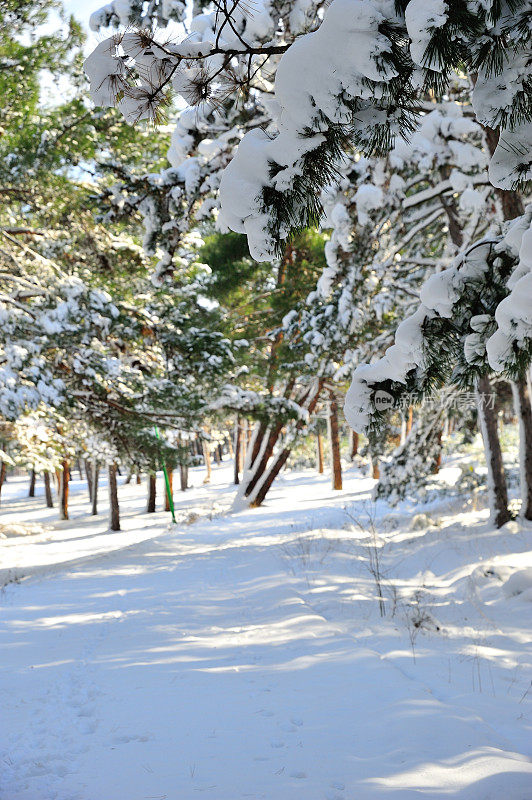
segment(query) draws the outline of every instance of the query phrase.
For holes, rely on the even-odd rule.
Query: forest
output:
[[[531,800],[532,777],[530,738],[532,553],[532,10],[526,0],[110,0],[3,0],[0,11],[0,640],[3,653],[0,682],[0,800],[192,800],[198,791],[215,800],[434,800],[438,798]]]

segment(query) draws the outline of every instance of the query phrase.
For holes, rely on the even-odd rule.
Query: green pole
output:
[[[160,454],[160,459],[164,475],[167,494],[168,499],[173,523],[176,523],[175,513],[173,499],[170,487],[170,483],[164,459]],[[158,427],[154,425],[155,435],[160,442],[160,437]]]

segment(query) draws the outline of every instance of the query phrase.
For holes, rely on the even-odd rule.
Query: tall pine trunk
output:
[[[92,475],[92,502],[91,515],[97,515],[98,494],[99,472],[99,467],[98,463],[96,459],[93,460]]]
[[[5,461],[1,461],[0,464],[0,497],[1,495],[2,487],[5,482],[7,471],[7,466]]]
[[[142,481],[141,475],[142,474],[138,473],[136,475],[136,484],[139,485],[140,485]]]
[[[89,497],[89,501],[92,502],[92,488],[93,482],[92,467],[88,459],[84,459],[84,463],[85,473],[87,484]]]
[[[512,384],[512,389],[516,414],[518,418],[519,426],[520,482],[522,503],[520,515],[528,520],[532,520],[532,411],[530,393],[527,378],[524,377]]]
[[[338,413],[338,407],[336,397],[333,391],[329,389],[328,414],[328,433],[330,454],[331,478],[332,488],[335,490],[342,490],[342,473],[339,436]]]
[[[319,430],[317,430],[316,435],[316,452],[317,470],[319,474],[323,474],[324,470],[324,459],[323,438]]]
[[[350,439],[349,456],[351,461],[353,461],[358,452],[359,442],[359,434],[356,432],[350,429]]]
[[[110,510],[110,519],[109,526],[112,531],[120,531],[120,519],[117,486],[117,467],[115,463],[109,465],[108,470],[108,486]]]
[[[156,510],[156,473],[148,473],[148,497],[146,513],[154,513]]]
[[[53,508],[53,500],[51,484],[50,475],[49,471],[45,470],[43,473],[44,484],[46,504],[47,508]]]
[[[210,483],[212,474],[211,459],[211,455],[207,441],[204,439],[202,442],[202,447],[205,467],[206,469],[206,475],[204,479],[203,483]]]
[[[36,473],[34,468],[32,468],[30,472],[30,481],[28,493],[28,497],[32,497],[31,498],[35,497],[36,479]]]
[[[170,499],[173,498],[173,470],[168,470],[168,482],[169,486],[167,487],[165,481],[165,511],[168,512],[171,510],[170,503]]]
[[[62,469],[60,472],[59,505],[59,516],[61,520],[69,520],[68,509],[69,483],[69,465],[66,459],[62,463]]]
[[[234,437],[234,484],[237,485],[240,483],[240,479],[239,475],[241,467],[240,465],[242,441],[242,433],[240,419],[237,415],[235,424]]]
[[[406,422],[405,438],[408,436],[412,428],[413,422],[413,406],[411,405],[408,410],[408,414]]]
[[[261,475],[260,479],[255,482],[253,490],[248,497],[249,503],[251,507],[257,507],[261,505],[265,498],[275,479],[288,460],[292,447],[291,443],[285,446],[273,458],[271,463]],[[317,379],[315,383],[310,387],[305,396],[303,405],[307,409],[309,417],[314,411],[319,400],[323,385],[322,379]],[[307,423],[302,419],[299,419],[294,425],[294,436],[298,434]],[[263,448],[269,441],[268,430],[266,430],[262,444]]]
[[[511,517],[508,507],[508,494],[500,444],[497,427],[497,417],[491,402],[492,388],[487,376],[479,379],[475,390],[479,422],[485,449],[488,474],[488,493],[490,512],[491,516],[497,527],[504,525]]]
[[[184,464],[180,464],[180,487],[181,491],[186,491],[188,487],[188,466]]]

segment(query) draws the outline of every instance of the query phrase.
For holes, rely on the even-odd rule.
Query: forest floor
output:
[[[119,486],[123,531],[107,532],[105,490],[101,489],[103,517],[90,518],[85,483],[72,481],[71,521],[57,523],[57,509],[45,509],[42,494],[27,499],[27,479],[11,478],[4,488],[0,512],[1,606],[0,635],[0,797],[4,800],[228,800],[405,800],[453,797],[471,800],[532,800],[531,678],[532,524],[514,521],[496,532],[483,508],[445,491],[424,505],[405,502],[393,509],[370,501],[372,482],[354,466],[345,471],[344,492],[332,492],[328,477],[305,471],[283,473],[261,509],[229,512],[233,491],[229,464],[214,468],[212,485],[202,485],[203,471],[191,470],[193,490],[176,494],[178,525],[170,526],[168,513],[143,514],[147,484]],[[440,479],[451,487],[457,476],[451,463]]]

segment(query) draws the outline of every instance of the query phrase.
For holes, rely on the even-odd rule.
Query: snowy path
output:
[[[494,604],[487,624],[496,641],[476,645],[500,649],[501,675],[494,666],[488,693],[470,688],[471,665],[463,659],[465,629],[454,635],[449,621],[447,638],[426,635],[414,664],[406,631],[396,616],[379,619],[371,580],[354,532],[346,529],[342,501],[316,480],[307,486],[286,477],[264,509],[206,521],[70,566],[68,571],[5,587],[2,600],[0,696],[2,709],[0,797],[4,800],[170,800],[260,798],[269,800],[355,800],[457,797],[471,800],[532,799],[532,766],[526,755],[526,700],[519,702],[530,676],[525,669],[526,636],[515,628],[498,634],[502,624],[531,606],[519,598]],[[406,582],[423,567],[441,601],[450,582],[476,596],[458,595],[443,608],[457,629],[465,617],[476,632],[474,615],[494,590],[495,579],[473,584],[464,567],[489,556],[490,531],[477,520],[481,554],[458,536],[447,551],[440,547],[441,575],[436,576],[434,547],[446,530],[412,550],[412,534],[398,538],[397,582]],[[501,562],[526,548],[525,535],[512,533],[503,540]],[[355,478],[351,498],[367,491],[367,481]]]

